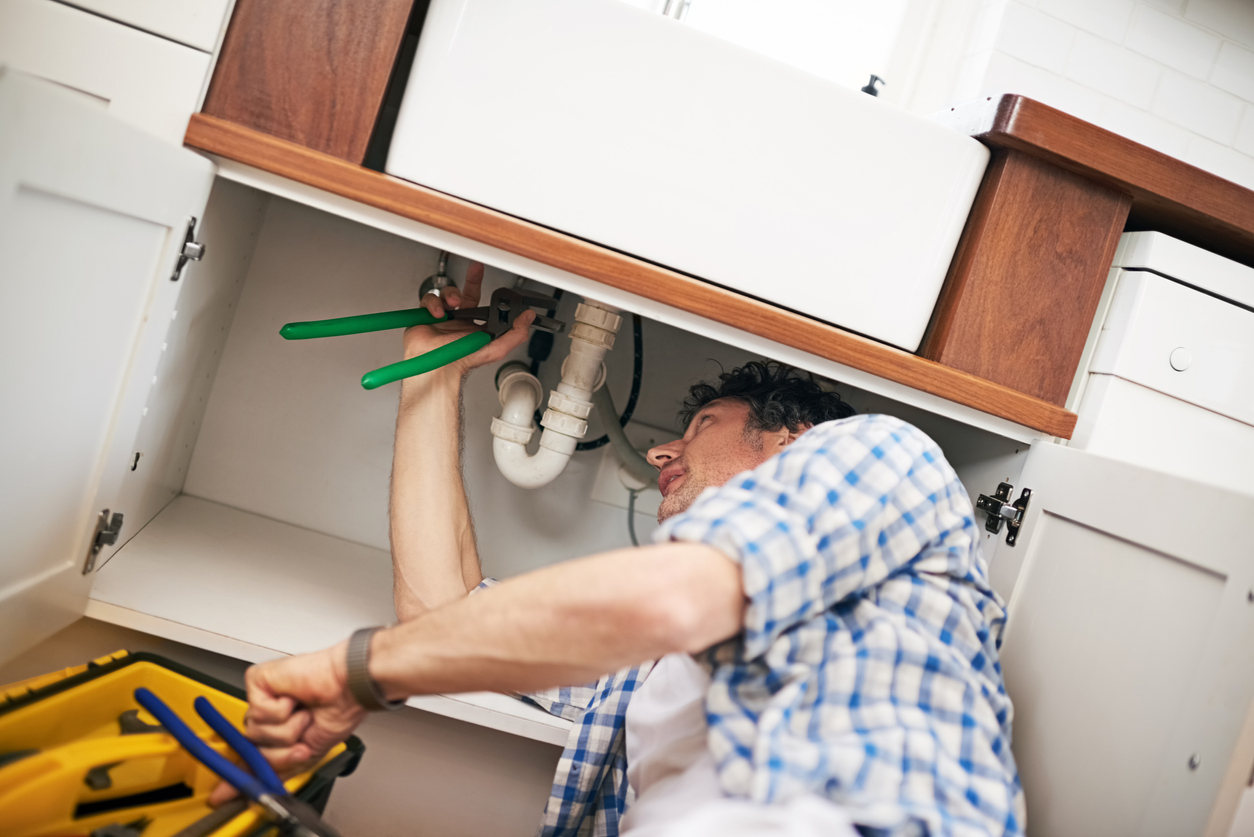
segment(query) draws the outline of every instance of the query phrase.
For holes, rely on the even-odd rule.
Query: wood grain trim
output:
[[[187,145],[561,269],[754,334],[1062,438],[1071,438],[1077,416],[1055,405],[812,319],[501,213],[385,174],[213,117],[198,113],[191,119],[185,139]]]
[[[360,164],[380,114],[414,4],[412,0],[237,0],[203,106],[205,112]]]
[[[976,128],[971,134],[989,146],[1018,149],[1131,195],[1132,203],[1128,225],[1132,229],[1156,229],[1248,265],[1254,265],[1254,191],[1031,99],[1016,95],[1006,95],[998,102],[989,122]]]
[[[996,149],[971,211],[918,355],[1061,406],[1066,403],[1130,207],[1127,194],[1021,151]]]

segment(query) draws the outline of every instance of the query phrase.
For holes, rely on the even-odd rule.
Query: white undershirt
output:
[[[796,837],[858,837],[843,810],[819,796],[804,796],[780,805],[765,806],[722,796],[713,758],[708,749],[704,701],[710,683],[707,673],[687,654],[671,654],[658,661],[627,707],[625,730],[628,781],[638,796],[623,820],[623,834],[632,837],[735,837],[742,835],[787,834]]]

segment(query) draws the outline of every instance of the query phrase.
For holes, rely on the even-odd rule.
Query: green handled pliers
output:
[[[442,317],[435,317],[424,307],[324,320],[290,323],[283,326],[279,335],[290,340],[339,336],[446,322],[450,320],[466,320],[484,323],[481,329],[421,355],[368,372],[362,378],[362,386],[369,390],[398,380],[432,371],[474,353],[509,330],[517,318],[532,307],[554,311],[559,303],[554,297],[501,287],[492,294],[489,305],[467,309],[451,309]],[[559,334],[564,328],[564,323],[547,316],[537,316],[532,326]]]

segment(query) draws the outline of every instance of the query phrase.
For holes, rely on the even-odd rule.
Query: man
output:
[[[649,451],[663,497],[654,545],[602,553],[496,583],[483,581],[460,474],[460,386],[470,368],[499,360],[526,339],[530,317],[469,359],[403,383],[396,438],[391,521],[399,624],[325,651],[250,668],[248,732],[279,766],[306,762],[348,735],[371,705],[416,694],[486,690],[529,693],[531,702],[576,721],[541,828],[545,834],[713,835],[758,834],[1022,834],[1024,801],[1009,747],[1011,712],[996,657],[1005,611],[990,587],[968,496],[933,442],[913,427],[886,416],[854,417],[840,399],[774,365],[750,364],[691,390],[684,437]],[[407,331],[406,354],[411,357],[457,337],[467,326],[446,324]],[[483,267],[472,265],[463,292],[423,301],[439,316],[448,305],[477,305]]]

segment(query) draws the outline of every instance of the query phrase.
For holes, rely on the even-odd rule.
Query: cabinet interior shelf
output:
[[[86,616],[255,663],[329,647],[347,638],[356,628],[394,623],[391,558],[386,552],[190,496],[181,494],[97,572]],[[495,692],[410,697],[408,706],[556,745],[564,745],[573,724],[513,698]]]
[[[1070,438],[1076,422],[1075,414],[1053,404],[978,377],[877,342],[814,319],[523,220],[306,148],[221,119],[198,113],[192,116],[185,139],[185,145],[279,176],[610,286],[992,415],[1053,436]]]

